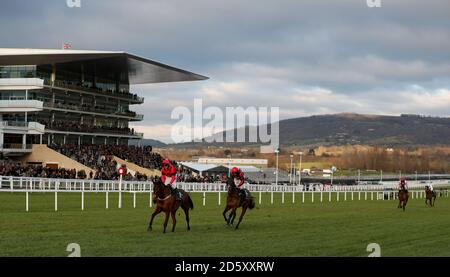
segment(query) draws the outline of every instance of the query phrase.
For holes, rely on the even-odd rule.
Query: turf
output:
[[[162,233],[162,214],[156,217],[152,232],[147,231],[148,218],[153,209],[149,207],[149,194],[137,194],[137,207],[133,208],[132,194],[124,193],[122,210],[117,208],[117,194],[110,194],[110,208],[105,210],[105,193],[85,193],[85,211],[80,210],[81,193],[58,193],[59,211],[54,211],[54,193],[30,193],[30,212],[25,212],[25,193],[0,192],[0,256],[67,256],[66,246],[70,243],[78,243],[81,247],[81,256],[368,256],[366,249],[369,243],[378,243],[381,247],[381,256],[450,256],[450,198],[437,198],[435,208],[426,207],[423,199],[410,199],[405,213],[397,208],[397,202],[389,200],[357,200],[357,193],[354,201],[350,201],[350,194],[345,202],[342,193],[336,203],[336,194],[332,195],[332,202],[328,202],[328,193],[324,194],[323,201],[316,195],[315,202],[311,203],[310,195],[306,195],[304,204],[301,200],[301,194],[296,194],[296,203],[292,205],[292,194],[286,194],[285,204],[281,204],[281,194],[274,194],[274,204],[270,204],[270,193],[262,193],[262,204],[257,206],[246,215],[238,231],[226,226],[222,217],[223,203],[219,207],[217,193],[207,193],[206,206],[202,206],[202,193],[192,193],[195,207],[191,215],[191,231],[187,232],[184,217],[181,211],[175,233]]]

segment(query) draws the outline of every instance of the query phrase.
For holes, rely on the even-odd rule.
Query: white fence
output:
[[[122,207],[121,196],[122,192],[133,194],[133,207],[136,208],[136,193],[149,193],[149,207],[152,207],[152,192],[153,186],[152,182],[144,181],[125,181],[121,182],[117,181],[93,180],[69,179],[58,179],[23,177],[0,176],[0,192],[24,192],[26,197],[25,210],[29,211],[29,193],[38,192],[49,192],[54,193],[55,212],[58,210],[58,192],[76,192],[81,193],[81,209],[84,210],[84,193],[89,192],[101,192],[105,193],[105,208],[109,209],[109,192],[119,193],[119,199],[118,208]],[[386,182],[381,185],[365,185],[343,186],[337,185],[330,187],[319,185],[299,186],[246,184],[245,188],[249,189],[257,199],[258,203],[262,203],[262,193],[270,193],[270,203],[274,204],[274,193],[281,194],[281,203],[285,203],[286,196],[292,197],[292,203],[295,203],[296,195],[301,195],[301,202],[305,203],[306,196],[312,203],[316,202],[358,200],[395,200],[397,196],[396,192],[397,186],[397,182]],[[221,206],[221,193],[226,192],[226,185],[222,183],[177,183],[176,186],[189,192],[198,192],[203,193],[203,206],[206,206],[206,193],[218,193],[217,204]],[[410,181],[408,185],[412,199],[425,197],[425,193],[424,188],[426,184],[431,183],[435,189],[446,188],[438,195],[448,197],[449,194],[447,189],[450,185],[450,180],[434,180],[426,183]]]
[[[50,190],[67,191],[87,191],[96,192],[117,191],[140,192],[148,192],[152,191],[153,183],[149,181],[123,181],[120,189],[118,180],[94,180],[72,179],[59,179],[45,178],[23,177],[0,176],[0,191],[8,190],[13,191],[46,191]],[[270,185],[246,184],[245,187],[253,192],[301,192],[306,190],[311,191],[373,191],[396,190],[398,186],[398,182],[385,182],[381,185],[341,185],[327,186],[315,184],[306,185]],[[190,192],[211,192],[226,191],[226,184],[222,183],[188,183],[178,182],[175,186]],[[408,184],[409,189],[424,189],[427,184],[432,183],[433,187],[446,186],[450,186],[450,180],[432,180],[425,183],[422,181],[409,181]]]

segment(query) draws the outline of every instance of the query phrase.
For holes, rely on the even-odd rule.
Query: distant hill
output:
[[[157,147],[165,147],[166,145],[166,144],[160,141],[152,139],[141,139],[139,140],[129,140],[129,144],[132,145],[148,146]]]
[[[416,115],[387,116],[383,115],[369,115],[349,113],[340,113],[342,114],[324,115],[318,115],[314,116],[290,119],[280,121],[280,144],[285,146],[294,145],[312,145],[317,146],[321,145],[325,146],[355,144],[392,146],[399,145],[405,146],[414,145],[450,145],[450,118],[429,117]],[[225,133],[221,133],[214,136],[225,136]],[[217,142],[212,145],[222,145]]]
[[[280,121],[280,140],[282,145],[305,144],[337,145],[348,144],[385,145],[450,145],[450,118],[427,117],[416,115],[386,116],[380,115],[368,115],[344,113],[343,114],[325,115],[291,119]]]

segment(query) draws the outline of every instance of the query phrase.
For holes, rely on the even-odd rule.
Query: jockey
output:
[[[244,172],[243,172],[239,169],[237,167],[233,167],[231,170],[231,178],[235,179],[234,180],[238,179],[239,180],[239,184],[236,187],[238,191],[240,196],[241,196],[241,200],[243,200],[243,198],[247,197],[247,190],[242,188],[241,190],[241,188],[244,184]]]
[[[432,193],[433,191],[433,187],[431,183],[430,183],[425,187],[429,187],[428,188]]]
[[[177,190],[176,188],[173,188],[173,184],[176,178],[177,171],[175,167],[171,164],[169,160],[165,159],[162,163],[161,176],[161,180],[164,184],[168,186],[172,194],[173,195],[177,196],[178,195]]]
[[[408,189],[406,181],[404,177],[401,177],[399,185],[399,189],[400,191],[405,190],[403,191],[408,192]]]

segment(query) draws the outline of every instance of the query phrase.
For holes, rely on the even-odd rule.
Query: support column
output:
[[[47,140],[47,145],[50,145],[50,141],[51,137],[49,133]]]
[[[26,134],[23,134],[22,143],[22,149],[26,149]]]
[[[51,84],[53,87],[56,79],[56,65],[54,64],[52,64],[52,68],[51,79]]]
[[[78,146],[82,145],[81,144],[81,136],[79,136],[78,139]]]
[[[4,133],[2,132],[0,132],[0,148],[3,148],[4,138]]]
[[[63,145],[66,145],[66,139],[67,135],[63,135]]]
[[[42,144],[43,140],[43,136],[44,135],[40,134],[40,144]]]
[[[107,143],[107,137],[105,137],[104,142],[105,146]]]
[[[91,140],[91,144],[94,144],[94,136],[92,136]]]

